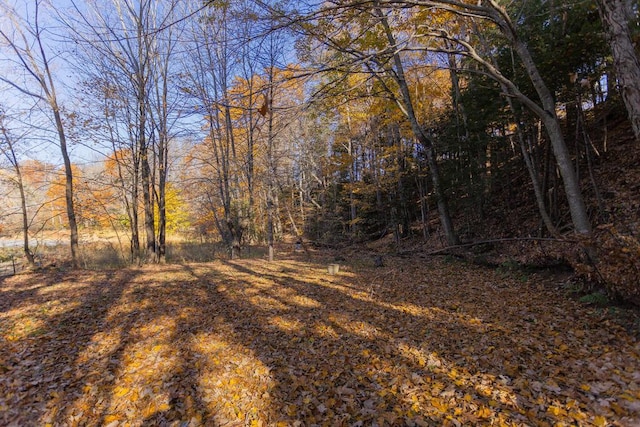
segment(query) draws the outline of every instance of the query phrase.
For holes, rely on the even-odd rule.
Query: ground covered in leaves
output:
[[[328,276],[326,263],[292,259],[269,263],[263,260],[218,261],[207,264],[166,265],[101,272],[47,271],[0,278],[0,425],[177,426],[246,426],[527,425],[640,426],[640,349],[634,326],[620,321],[606,309],[585,306],[567,297],[558,287],[534,277],[523,278],[447,260],[387,260],[383,268],[347,261],[338,274]]]

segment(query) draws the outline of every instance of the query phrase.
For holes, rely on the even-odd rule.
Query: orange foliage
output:
[[[109,216],[107,212],[107,207],[113,202],[114,196],[114,192],[112,188],[108,187],[93,188],[84,176],[82,171],[77,165],[72,165],[74,197],[74,207],[77,220],[79,225],[86,227],[109,227],[111,223]],[[66,177],[63,169],[58,169],[47,191],[47,197],[48,197],[54,225],[61,225],[66,227],[68,223],[66,203]]]

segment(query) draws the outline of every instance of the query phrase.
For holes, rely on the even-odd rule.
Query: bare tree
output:
[[[10,163],[15,172],[15,182],[19,191],[22,219],[23,248],[23,252],[29,266],[35,266],[33,253],[31,252],[29,242],[29,218],[27,209],[27,205],[25,193],[25,188],[22,175],[22,170],[19,162],[17,156],[15,143],[19,141],[20,137],[13,137],[10,131],[7,127],[7,119],[5,111],[0,106],[0,151]]]
[[[162,30],[162,38],[153,38],[152,47],[154,53],[152,57],[151,71],[150,116],[155,147],[153,151],[156,157],[154,163],[157,170],[157,180],[154,178],[156,192],[155,197],[158,208],[156,259],[163,264],[166,260],[166,233],[167,223],[166,200],[166,190],[169,173],[169,158],[172,130],[178,118],[176,111],[180,105],[180,99],[176,96],[177,88],[173,81],[179,73],[173,71],[172,63],[175,56],[175,50],[177,46],[177,39],[182,27],[175,25],[170,25]],[[161,20],[155,24],[160,25],[171,20],[177,4],[176,0],[171,0],[168,4]]]
[[[78,266],[78,230],[74,205],[74,197],[73,176],[70,159],[67,147],[67,139],[58,99],[54,77],[44,38],[44,30],[40,24],[41,6],[42,0],[33,0],[33,14],[25,18],[21,17],[19,13],[5,2],[0,3],[0,9],[11,22],[14,30],[10,33],[0,27],[0,40],[8,49],[16,64],[24,73],[24,81],[13,80],[5,76],[0,76],[0,79],[22,94],[46,103],[53,117],[57,133],[60,151],[64,162],[65,178],[65,192],[66,210],[70,233],[70,249],[73,268]],[[32,89],[34,82],[37,89]]]
[[[193,22],[191,46],[186,75],[187,79],[184,88],[198,105],[198,109],[205,122],[206,134],[191,156],[192,162],[199,165],[198,180],[205,183],[206,193],[206,208],[210,213],[219,234],[229,249],[232,259],[240,255],[244,234],[247,228],[248,213],[243,207],[247,186],[241,181],[252,182],[253,174],[253,151],[247,154],[247,163],[240,153],[237,129],[239,125],[232,115],[232,109],[240,107],[232,92],[232,78],[241,68],[240,50],[237,44],[235,19],[231,5],[222,5],[213,7]],[[253,123],[249,123],[249,143],[253,144]],[[249,162],[249,169],[244,165]]]
[[[164,261],[166,240],[166,214],[165,191],[168,173],[168,147],[172,122],[172,113],[175,109],[171,96],[170,87],[171,83],[170,58],[175,46],[174,12],[178,3],[174,0],[145,0],[141,1],[125,0],[95,0],[82,4],[72,1],[77,16],[74,20],[62,17],[73,30],[73,37],[86,51],[84,58],[89,59],[89,81],[94,81],[103,86],[105,99],[118,100],[109,104],[113,118],[117,113],[121,120],[109,127],[112,137],[126,132],[129,142],[128,151],[119,151],[121,141],[114,141],[113,152],[117,160],[127,160],[131,180],[129,209],[132,235],[132,253],[140,263],[137,200],[141,191],[144,215],[143,224],[147,255],[154,261]],[[156,221],[154,208],[157,204],[160,218]]]

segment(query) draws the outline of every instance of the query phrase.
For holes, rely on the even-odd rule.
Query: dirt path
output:
[[[326,264],[293,260],[270,263],[260,260],[223,261],[207,264],[173,265],[103,272],[45,272],[0,278],[0,425],[178,426],[343,425],[530,425],[631,426],[640,424],[640,349],[637,339],[604,310],[581,306],[550,286],[458,263],[419,260],[388,260],[383,268],[345,264],[338,275],[328,275]]]

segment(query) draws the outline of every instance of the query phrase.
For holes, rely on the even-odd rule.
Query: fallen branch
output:
[[[575,244],[579,241],[570,239],[548,238],[526,237],[515,237],[513,238],[504,238],[484,240],[469,243],[450,246],[431,251],[425,253],[423,252],[424,255],[435,255],[447,252],[456,249],[465,248],[487,244],[516,241],[544,241],[562,243],[568,243]],[[413,250],[411,251],[404,251],[399,254],[403,255],[421,252],[420,250]]]

